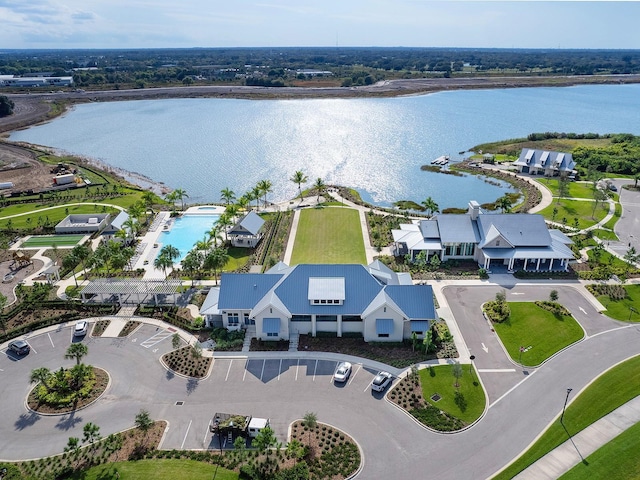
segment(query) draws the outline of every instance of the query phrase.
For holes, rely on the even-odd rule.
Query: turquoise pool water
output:
[[[170,231],[163,231],[158,238],[158,242],[161,247],[169,244],[177,248],[180,252],[180,256],[176,263],[182,260],[198,241],[202,240],[218,219],[220,215],[207,215],[200,214],[196,215],[184,215],[175,219]]]

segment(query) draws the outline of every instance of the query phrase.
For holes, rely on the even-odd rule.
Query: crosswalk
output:
[[[164,330],[159,332],[153,336],[144,341],[139,344],[143,347],[148,348],[152,347],[166,339],[174,334],[174,332],[168,330]]]

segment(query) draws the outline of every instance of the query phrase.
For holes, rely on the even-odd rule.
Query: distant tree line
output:
[[[133,50],[72,50],[6,51],[0,59],[0,74],[13,75],[47,74],[60,76],[72,74],[77,85],[101,88],[117,88],[121,86],[188,84],[196,81],[257,84],[274,82],[289,85],[302,80],[310,80],[296,71],[302,69],[313,69],[332,72],[337,84],[352,85],[365,85],[382,79],[423,77],[428,76],[516,74],[535,75],[580,75],[640,73],[640,50],[473,49],[459,48],[363,48],[333,47],[299,48],[284,48],[155,49]]]

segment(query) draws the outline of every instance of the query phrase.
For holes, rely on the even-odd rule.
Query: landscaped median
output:
[[[566,309],[559,304],[551,301],[545,302],[506,302],[503,296],[497,294],[497,300],[485,303],[484,311],[491,322],[502,343],[513,361],[524,366],[538,366],[555,354],[570,345],[584,338],[584,332],[582,328]]]
[[[576,397],[566,409],[563,419],[564,424],[567,430],[561,425],[558,417],[541,437],[520,457],[504,470],[494,477],[494,480],[505,480],[510,479],[542,457],[569,439],[567,429],[571,435],[575,435],[593,423],[640,394],[640,356],[636,356],[614,367],[602,375]],[[638,478],[636,477],[621,477],[613,473],[618,463],[627,462],[630,455],[637,466],[637,447],[614,454],[609,459],[609,474],[602,476],[592,476],[583,478]],[[640,437],[636,436],[632,442],[640,448]],[[615,463],[610,459],[615,458]]]
[[[594,284],[592,285],[587,285],[587,289],[596,296],[598,300],[606,309],[603,313],[611,318],[622,321],[631,322],[640,322],[640,285],[608,285]]]

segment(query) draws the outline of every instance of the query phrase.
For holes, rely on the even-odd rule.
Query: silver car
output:
[[[347,381],[351,373],[352,369],[352,364],[348,362],[341,362],[338,366],[334,374],[334,381],[341,383]]]
[[[378,392],[382,392],[391,384],[393,377],[390,373],[385,371],[381,371],[372,381],[372,390]]]

